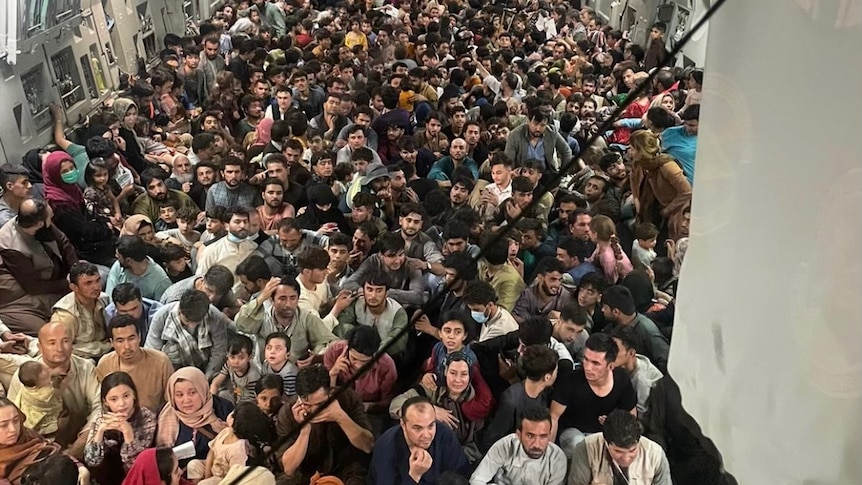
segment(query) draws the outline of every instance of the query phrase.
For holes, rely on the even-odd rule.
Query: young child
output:
[[[284,390],[284,396],[292,396],[296,394],[295,387],[298,370],[294,364],[289,361],[291,342],[290,338],[285,332],[275,332],[270,334],[266,337],[265,344],[264,361],[262,370],[263,374],[275,374],[281,376],[283,380]]]
[[[197,485],[218,485],[228,473],[232,466],[237,465],[254,467],[263,464],[265,459],[264,449],[272,444],[277,437],[274,424],[254,403],[246,402],[240,402],[234,412],[228,418],[228,426],[212,439],[206,461],[201,468],[200,460],[194,460],[189,464],[188,471],[189,479],[202,479]]]
[[[177,213],[179,209],[178,203],[174,201],[170,201],[165,205],[161,206],[159,209],[160,218],[155,222],[155,230],[158,232],[178,228],[177,219]]]
[[[115,227],[119,227],[122,221],[122,215],[119,203],[112,191],[110,185],[110,172],[107,162],[101,158],[96,158],[89,162],[85,170],[85,179],[87,186],[84,192],[84,198],[86,209],[93,216],[100,216],[109,219]]]
[[[277,417],[280,409],[283,404],[284,380],[280,375],[274,374],[264,374],[256,384],[255,389],[257,407],[275,422],[277,421]]]
[[[236,335],[229,342],[227,351],[228,355],[226,363],[220,373],[213,378],[210,387],[211,394],[216,394],[235,403],[246,401],[255,401],[254,391],[256,382],[260,379],[261,373],[251,361],[254,345],[251,339],[244,335]],[[223,389],[225,384],[229,384],[227,389]]]
[[[308,148],[303,152],[302,160],[306,166],[310,166],[312,156],[316,153],[322,153],[327,149],[326,143],[323,138],[323,130],[316,128],[309,128],[307,132]]]
[[[19,370],[19,377],[22,387],[14,401],[21,411],[26,417],[25,426],[43,436],[50,436],[58,431],[58,419],[63,406],[60,392],[53,387],[48,367],[38,362],[32,361],[23,364]]]
[[[635,239],[632,246],[632,262],[634,269],[641,269],[646,270],[651,267],[651,263],[656,257],[656,253],[654,249],[659,232],[656,226],[651,223],[642,223],[637,226],[634,233]]]
[[[206,212],[206,229],[201,235],[198,241],[198,244],[195,244],[196,247],[210,243],[211,241],[215,241],[226,235],[227,231],[225,226],[227,222],[226,209],[220,206],[216,206]]]
[[[443,322],[438,334],[441,341],[434,345],[431,357],[426,361],[424,381],[428,379],[433,379],[437,382],[445,382],[445,356],[457,352],[463,352],[471,367],[477,363],[477,357],[469,346],[476,333],[474,322],[468,315],[453,312],[444,316]]]
[[[589,260],[596,266],[601,268],[606,281],[611,285],[615,284],[633,270],[631,262],[626,254],[620,250],[619,242],[613,243],[616,239],[614,222],[608,216],[598,215],[591,220],[589,237],[597,246],[593,254]]]
[[[195,229],[200,212],[196,207],[182,207],[176,212],[177,229],[171,229],[157,233],[156,237],[160,239],[164,239],[171,243],[181,246],[189,255],[194,245],[194,244],[200,240],[201,233]]]
[[[164,269],[173,284],[194,275],[189,265],[189,255],[184,248],[175,244],[169,242],[161,248],[161,253]]]

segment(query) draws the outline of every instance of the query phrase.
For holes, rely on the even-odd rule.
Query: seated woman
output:
[[[116,235],[110,221],[102,216],[88,216],[84,204],[83,193],[77,183],[78,171],[71,157],[66,152],[58,151],[50,154],[43,163],[43,177],[45,184],[45,198],[54,212],[53,223],[66,235],[81,259],[110,268],[115,259],[115,250],[114,246]]]
[[[101,384],[101,398],[103,413],[93,422],[84,451],[84,461],[90,469],[95,480],[101,484],[119,483],[132,466],[137,456],[144,450],[153,444],[156,426],[156,415],[148,409],[140,406],[135,385],[129,374],[119,371],[107,375]]]
[[[207,380],[202,371],[193,367],[185,367],[176,371],[169,379],[166,394],[168,402],[158,415],[158,432],[156,438],[156,445],[171,447],[191,441],[195,449],[195,456],[180,462],[183,469],[191,459],[205,460],[208,454],[210,441],[227,426],[226,419],[233,409],[233,404],[210,393]]]
[[[399,420],[401,407],[407,399],[417,396],[427,396],[433,403],[437,420],[449,426],[458,437],[466,455],[472,464],[482,458],[477,442],[477,432],[483,427],[484,421],[489,416],[493,406],[493,397],[489,388],[481,378],[472,379],[480,375],[477,367],[471,371],[471,366],[466,356],[459,351],[445,356],[445,380],[439,385],[425,381],[392,399],[389,407],[390,415],[393,419]]]
[[[60,445],[47,441],[31,430],[24,427],[25,418],[18,408],[8,399],[3,396],[0,400],[0,445],[0,481],[14,485],[20,485],[22,478],[28,470],[54,455],[60,453]],[[89,480],[89,473],[83,465],[78,466],[79,479]]]
[[[147,448],[138,455],[121,485],[193,485],[190,481],[183,479],[178,460],[171,447]]]
[[[164,262],[160,242],[155,236],[156,232],[153,223],[148,216],[138,214],[130,216],[126,219],[120,232],[120,236],[130,236],[135,235],[140,236],[147,245],[148,250],[147,255],[160,265]]]

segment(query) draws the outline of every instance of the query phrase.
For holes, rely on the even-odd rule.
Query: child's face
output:
[[[183,233],[189,233],[193,231],[193,225],[192,221],[185,220],[181,218],[177,218],[177,223],[178,229]]]
[[[312,138],[310,141],[310,145],[313,151],[318,152],[323,150],[324,146],[322,137],[317,136],[317,137]]]
[[[651,238],[653,239],[645,240],[639,240],[639,242],[642,248],[647,249],[654,249],[656,245],[657,241],[657,238]]]
[[[109,174],[107,170],[99,170],[93,174],[93,179],[94,185],[100,187],[107,185],[109,178]]]
[[[281,404],[282,392],[278,389],[266,389],[256,395],[256,401],[257,405],[261,411],[270,416],[274,415],[278,410]]]
[[[249,367],[250,356],[247,350],[243,349],[243,350],[236,354],[228,355],[227,362],[229,369],[236,372],[246,372]]]
[[[212,218],[207,218],[206,227],[207,231],[212,234],[217,234],[224,231],[224,223],[218,219]]]
[[[160,211],[160,219],[167,224],[171,224],[176,223],[177,219],[176,218],[176,209],[171,206],[160,207],[159,213]]]
[[[459,321],[447,321],[442,326],[440,330],[440,335],[441,341],[449,353],[461,350],[467,337],[465,332],[464,325]]]
[[[274,338],[265,346],[265,359],[271,367],[280,367],[289,359],[289,351],[285,343],[282,339]]]
[[[187,267],[188,263],[186,258],[179,258],[181,259],[172,260],[167,263],[169,271],[173,274],[178,274],[183,272]]]

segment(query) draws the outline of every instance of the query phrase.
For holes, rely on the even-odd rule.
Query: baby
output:
[[[58,419],[63,406],[59,391],[53,387],[48,367],[38,362],[32,361],[23,364],[19,370],[19,379],[22,385],[21,391],[16,396],[15,403],[26,417],[25,426],[43,436],[49,436],[58,431]]]

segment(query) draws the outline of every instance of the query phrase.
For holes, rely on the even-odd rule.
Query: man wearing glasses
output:
[[[278,452],[288,483],[307,483],[314,473],[338,477],[347,485],[364,485],[367,472],[368,455],[373,448],[374,440],[363,403],[352,389],[345,389],[337,399],[325,407],[321,408],[329,399],[331,392],[329,371],[322,365],[316,364],[299,370],[296,381],[297,396],[291,399],[281,408],[277,420],[277,431],[280,436],[291,436]]]

